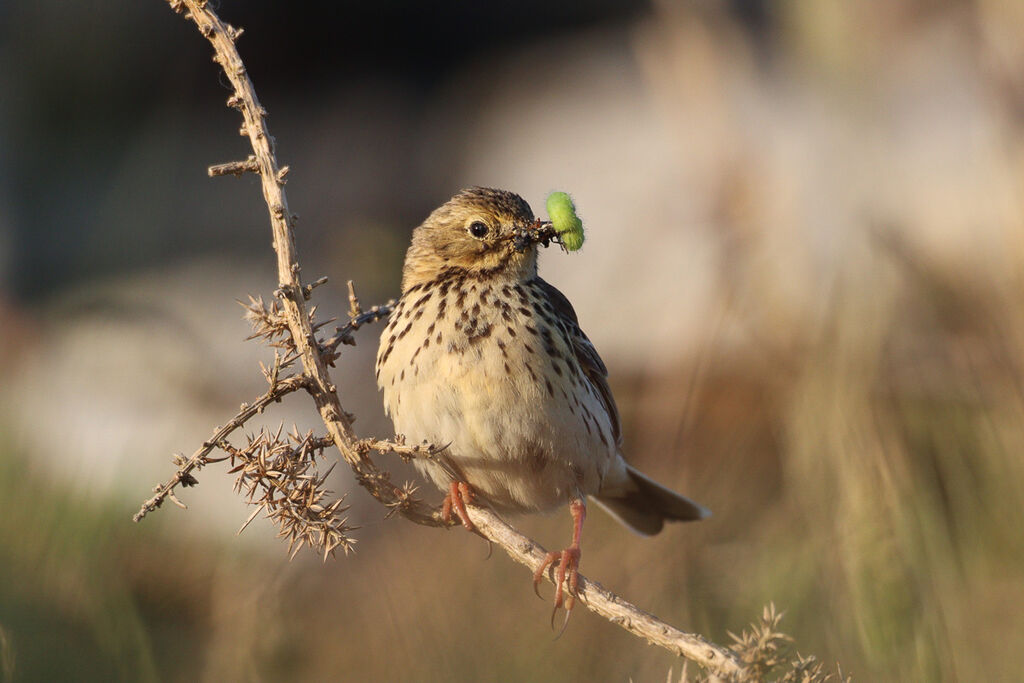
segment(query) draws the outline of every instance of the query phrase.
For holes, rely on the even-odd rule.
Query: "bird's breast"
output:
[[[396,430],[411,442],[428,441],[438,445],[449,444],[448,455],[465,480],[498,507],[517,509],[544,509],[566,502],[570,496],[595,492],[616,451],[612,443],[610,421],[595,391],[583,373],[562,328],[525,286],[517,283],[492,283],[457,280],[410,288],[401,299],[382,334],[377,360],[377,379]],[[444,475],[427,467],[426,472],[444,486]]]

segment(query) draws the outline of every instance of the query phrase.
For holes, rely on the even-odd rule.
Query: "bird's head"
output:
[[[518,195],[507,191],[487,188],[473,187],[461,191],[447,202],[432,212],[424,222],[414,230],[403,273],[403,291],[416,284],[431,281],[446,271],[459,272],[478,277],[492,276],[514,281],[529,279],[537,273],[537,243],[547,243],[553,233],[549,224],[536,220],[528,203]]]

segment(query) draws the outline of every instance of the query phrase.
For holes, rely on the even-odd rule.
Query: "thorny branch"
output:
[[[287,167],[279,167],[261,106],[234,43],[242,31],[222,22],[204,0],[168,0],[172,9],[185,15],[213,45],[216,62],[222,67],[234,90],[227,103],[241,112],[244,121],[240,133],[248,137],[254,153],[245,160],[210,167],[210,175],[258,173],[269,213],[280,284],[270,308],[253,299],[248,307],[258,336],[287,351],[283,362],[279,354],[273,369],[263,371],[271,385],[267,393],[222,427],[189,460],[180,459],[178,472],[147,501],[133,519],[139,520],[169,497],[177,486],[197,483],[190,473],[210,461],[213,447],[224,449],[241,474],[237,483],[260,508],[278,520],[283,535],[289,536],[293,552],[307,542],[325,549],[325,558],[336,546],[349,547],[345,523],[333,514],[341,509],[341,501],[321,504],[323,475],[308,472],[314,456],[332,443],[354,471],[357,481],[384,505],[417,523],[432,526],[444,526],[438,512],[413,497],[413,486],[394,486],[387,472],[377,468],[368,455],[372,451],[395,453],[403,458],[426,457],[443,461],[443,447],[407,446],[400,438],[393,442],[357,439],[352,429],[352,417],[342,409],[336,385],[332,382],[327,368],[338,356],[338,345],[354,343],[350,334],[361,326],[388,316],[394,302],[363,311],[350,284],[350,321],[322,344],[315,336],[319,328],[306,304],[314,287],[325,281],[302,285],[292,231],[297,217],[290,213],[284,190]],[[670,626],[580,575],[578,590],[580,602],[599,615],[654,644],[699,663],[718,676],[737,680],[746,678],[744,664],[735,652]],[[290,443],[264,431],[241,450],[228,443],[226,437],[269,404],[302,387],[313,399],[328,433],[326,437],[291,435]],[[500,519],[492,510],[470,506],[469,515],[484,537],[503,548],[512,558],[534,570],[544,561],[546,550]],[[304,495],[314,511],[328,513],[312,521],[315,532],[303,537],[301,514],[294,505]],[[300,375],[278,380],[280,367],[299,359],[303,369]],[[300,489],[281,487],[267,474],[313,484]]]
[[[307,391],[311,395],[328,433],[344,459],[354,471],[357,481],[382,503],[399,511],[402,515],[419,523],[437,526],[445,524],[435,511],[410,495],[409,490],[392,484],[389,473],[377,468],[371,460],[355,448],[356,437],[352,429],[351,418],[343,409],[327,368],[328,362],[315,337],[316,330],[304,303],[312,288],[303,286],[300,277],[301,270],[295,254],[293,228],[297,217],[290,212],[284,189],[287,167],[279,167],[273,148],[273,140],[264,119],[267,113],[260,103],[235,45],[241,31],[223,22],[204,0],[169,0],[170,7],[193,22],[214,48],[214,61],[221,66],[233,89],[227,104],[241,112],[244,121],[239,133],[248,137],[254,154],[241,164],[258,169],[263,195],[268,208],[277,260],[279,286],[275,292],[296,353],[303,367],[303,373],[308,379]]]
[[[192,486],[198,483],[191,472],[201,469],[205,464],[216,461],[210,458],[210,453],[230,435],[254,416],[262,412],[266,406],[280,400],[285,396],[308,385],[308,379],[304,376],[293,376],[280,381],[274,381],[266,393],[251,404],[243,404],[238,414],[222,427],[218,428],[212,436],[187,460],[180,456],[174,457],[179,468],[173,477],[167,482],[158,486],[154,490],[155,495],[143,503],[140,509],[132,518],[136,523],[145,517],[147,513],[160,507],[166,498],[182,507],[186,506],[174,497],[174,489],[179,485],[186,487]]]

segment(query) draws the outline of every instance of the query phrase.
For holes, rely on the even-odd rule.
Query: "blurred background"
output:
[[[344,280],[354,278],[366,305],[395,296],[409,230],[463,185],[515,189],[539,210],[551,189],[572,192],[589,234],[579,254],[543,253],[541,272],[567,294],[608,365],[623,416],[627,454],[642,470],[713,508],[714,518],[642,540],[595,512],[584,535],[584,572],[670,622],[725,643],[774,600],[799,648],[865,681],[1019,680],[1024,669],[1024,269],[1024,5],[1016,0],[792,0],[433,3],[219,1],[221,17],[247,31],[239,43],[289,174],[304,279],[331,278],[316,294],[322,317],[345,314]],[[464,532],[424,529],[390,518],[338,468],[331,488],[349,493],[359,552],[324,564],[306,552],[290,562],[265,519],[234,535],[248,515],[223,467],[210,466],[182,496],[190,510],[168,506],[135,526],[129,519],[154,484],[172,474],[171,454],[192,450],[265,386],[256,364],[273,354],[251,341],[236,299],[270,294],[276,286],[266,213],[255,177],[208,179],[207,165],[246,157],[248,149],[205,40],[163,2],[99,3],[5,0],[0,9],[0,681],[561,680],[661,681],[678,661],[580,609],[558,642],[548,628],[549,604],[533,598],[528,573]],[[379,329],[369,328],[339,362],[335,376],[361,435],[390,435],[371,373]],[[548,548],[569,541],[570,517],[560,512],[516,521]],[[265,423],[314,427],[312,406],[298,395],[267,413]]]

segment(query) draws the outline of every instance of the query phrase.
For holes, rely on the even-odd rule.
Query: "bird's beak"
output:
[[[520,229],[512,238],[514,250],[519,253],[524,252],[529,246],[539,243],[546,247],[549,246],[551,239],[557,235],[552,226],[551,222],[537,219],[530,224]]]

